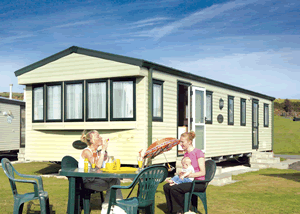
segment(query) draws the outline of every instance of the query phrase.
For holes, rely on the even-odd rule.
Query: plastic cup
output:
[[[141,169],[142,169],[143,164],[143,160],[141,156],[140,158],[138,155],[137,159],[138,163],[138,168]]]
[[[106,163],[106,169],[109,170],[113,170],[114,166],[114,163]]]
[[[121,165],[120,160],[121,159],[116,159],[116,170],[120,170]]]

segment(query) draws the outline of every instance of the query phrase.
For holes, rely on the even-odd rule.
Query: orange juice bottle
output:
[[[84,161],[84,172],[87,172],[88,170],[88,158],[85,158]]]

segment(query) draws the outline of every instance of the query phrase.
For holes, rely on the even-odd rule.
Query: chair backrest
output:
[[[135,182],[134,185],[139,182],[139,196],[138,194],[139,201],[139,205],[142,206],[146,206],[154,202],[156,190],[159,184],[165,180],[168,174],[168,169],[164,166],[151,166],[142,170],[133,182]]]
[[[9,179],[12,190],[13,195],[16,196],[14,195],[18,194],[15,182],[13,179],[16,177],[14,175],[16,171],[14,167],[13,167],[11,163],[7,158],[3,158],[1,161],[3,170],[4,170],[4,172],[8,178]]]
[[[215,161],[211,160],[207,160],[206,162],[205,160],[205,167],[206,171],[205,180],[206,180],[210,181],[206,183],[206,188],[208,184],[212,179],[213,179],[216,171],[216,165]]]
[[[62,170],[64,168],[69,168],[78,167],[78,161],[74,158],[71,156],[64,156],[61,162],[61,166]]]

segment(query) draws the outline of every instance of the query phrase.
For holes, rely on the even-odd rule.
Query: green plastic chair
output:
[[[197,201],[198,197],[200,198],[203,204],[205,211],[206,214],[207,214],[207,204],[206,193],[206,189],[209,183],[214,177],[216,170],[216,163],[212,160],[207,160],[205,163],[205,167],[206,171],[205,180],[194,180],[193,182],[191,191],[187,193],[185,193],[184,206],[184,212],[188,212],[189,210],[191,200],[192,202],[192,211],[196,212],[197,214]],[[205,191],[203,192],[194,192],[194,188],[196,183],[205,183]]]
[[[109,203],[108,207],[107,214],[110,214],[111,206],[116,205],[123,209],[127,214],[136,214],[138,211],[138,209],[146,209],[146,214],[154,213],[155,203],[155,196],[156,190],[159,184],[165,180],[168,174],[168,169],[164,166],[151,166],[142,170],[133,181],[129,186],[125,186],[115,185],[111,187]],[[138,184],[139,186],[138,195],[139,196],[116,201],[116,193],[117,189],[129,189],[134,188]]]
[[[43,214],[49,214],[50,212],[49,201],[48,193],[43,189],[43,182],[41,177],[40,176],[30,175],[21,174],[15,170],[11,163],[7,158],[3,158],[1,162],[4,172],[8,178],[11,186],[14,199],[14,205],[13,214],[17,214],[22,213],[23,209],[24,203],[32,200],[39,199],[41,212]],[[17,190],[16,183],[17,182],[25,183],[29,183],[33,184],[34,188],[34,192],[27,193],[23,194],[19,194]],[[15,174],[19,176],[25,178],[36,179],[38,180],[15,179]]]
[[[91,194],[95,193],[99,193],[98,192],[90,189],[84,188],[83,180],[81,178],[80,180],[80,196],[82,200],[81,201],[82,205],[81,203],[82,208],[83,206],[84,214],[89,214],[90,212],[90,200]],[[64,156],[61,162],[61,167],[62,169],[67,168],[71,168],[78,167],[78,161],[74,158],[70,156]],[[101,201],[101,205],[104,201],[104,198],[102,190],[100,193]],[[66,212],[69,213],[69,211]]]

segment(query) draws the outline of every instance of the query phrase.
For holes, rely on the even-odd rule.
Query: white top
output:
[[[82,156],[83,151],[87,149],[91,151],[93,153],[91,149],[88,147],[84,149],[81,154],[80,157],[78,164],[78,168],[82,168],[83,170],[84,166],[84,158]],[[105,163],[107,163],[103,160],[102,168],[105,168]],[[88,167],[91,167],[91,165],[89,161],[88,163]],[[99,158],[98,152],[97,154],[97,158]]]
[[[195,173],[194,167],[191,165],[186,169],[182,169],[182,172],[188,172]],[[187,177],[189,178],[189,179],[193,181],[195,179],[193,178]]]

